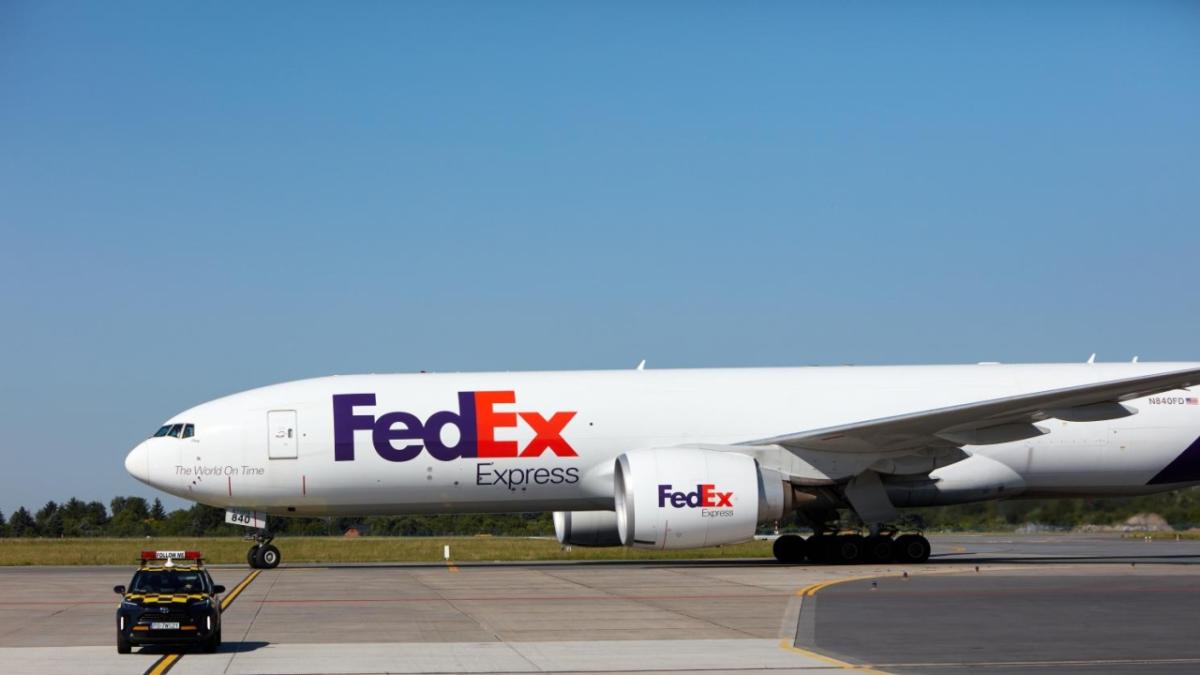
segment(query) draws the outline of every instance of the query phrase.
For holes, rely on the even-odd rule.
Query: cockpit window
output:
[[[153,435],[153,437],[164,437],[168,436],[178,438],[191,438],[195,436],[195,425],[191,423],[181,423],[177,424],[170,424],[160,427]]]

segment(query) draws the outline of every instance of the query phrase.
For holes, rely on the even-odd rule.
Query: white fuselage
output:
[[[125,464],[134,477],[168,493],[215,506],[249,508],[283,515],[384,514],[432,512],[570,511],[613,508],[613,467],[616,456],[631,450],[695,445],[728,446],[784,434],[1039,391],[1193,367],[1176,363],[772,368],[334,376],[275,385],[224,397],[184,411],[165,424],[194,424],[190,439],[166,435],[145,440],[130,453]],[[1200,408],[1190,392],[1174,392],[1127,402],[1138,413],[1122,419],[1096,422],[1045,421],[1050,433],[1030,440],[964,448],[967,453],[990,456],[1021,476],[1023,496],[1140,494],[1200,481],[1185,470],[1178,480],[1164,480],[1160,473],[1200,437]],[[787,474],[792,453],[780,447],[757,449],[756,460]]]

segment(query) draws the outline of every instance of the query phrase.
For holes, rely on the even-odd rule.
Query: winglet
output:
[[[1135,355],[1132,359],[1131,363],[1138,363],[1139,359],[1139,356]]]
[[[641,371],[645,369],[646,360],[644,359],[640,361],[640,363],[636,366],[636,370]]]
[[[1096,353],[1092,353],[1090,357],[1089,358],[1088,357],[1087,364],[1094,364],[1095,362],[1096,357]]]

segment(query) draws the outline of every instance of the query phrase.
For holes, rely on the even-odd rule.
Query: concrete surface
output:
[[[962,536],[934,538],[935,558],[918,566],[782,566],[768,561],[728,561],[290,566],[263,572],[230,607],[224,618],[225,645],[217,655],[187,654],[169,672],[279,673],[645,671],[665,672],[812,671],[840,669],[848,662],[904,672],[1029,668],[1060,673],[1087,668],[1136,672],[1196,672],[1200,667],[1200,621],[1189,620],[1200,593],[1200,542],[1153,542],[1104,536]],[[0,568],[0,664],[5,672],[143,673],[166,652],[115,654],[112,585],[127,583],[131,568]],[[796,592],[822,581],[873,575],[885,577],[829,586],[806,598]],[[215,580],[231,588],[248,573],[239,567],[213,567]],[[908,580],[887,577],[908,572]]]

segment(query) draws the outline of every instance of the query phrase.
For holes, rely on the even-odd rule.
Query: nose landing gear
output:
[[[270,532],[264,530],[252,535],[255,542],[247,552],[247,562],[251,568],[260,569],[273,569],[279,565],[282,559],[279,549],[272,544],[273,536]]]

